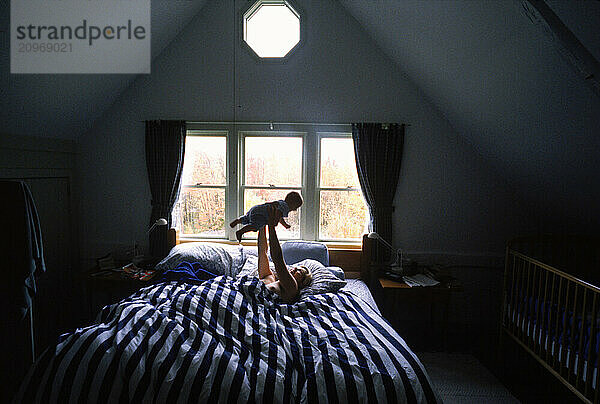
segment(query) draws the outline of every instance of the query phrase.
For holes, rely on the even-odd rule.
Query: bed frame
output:
[[[600,383],[598,350],[600,325],[600,239],[595,237],[546,235],[514,239],[507,245],[503,293],[502,335],[507,335],[515,341],[585,403],[598,403],[600,399]]]
[[[376,267],[373,261],[373,256],[372,251],[374,239],[369,239],[365,233],[362,239],[361,249],[349,249],[341,247],[329,247],[329,258],[331,266],[337,266],[343,269],[346,277],[350,279],[359,278],[363,280],[367,285],[371,286],[372,279],[376,271],[372,270]],[[185,241],[179,240],[176,229],[172,228],[167,231],[167,253],[172,247]]]

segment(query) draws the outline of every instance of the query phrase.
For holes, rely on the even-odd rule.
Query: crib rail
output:
[[[598,403],[600,391],[598,370],[599,320],[600,288],[579,278],[514,249],[509,246],[506,253],[506,264],[504,282],[503,329],[581,399],[585,402]]]

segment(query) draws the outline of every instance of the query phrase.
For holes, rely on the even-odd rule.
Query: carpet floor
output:
[[[517,399],[505,388],[495,376],[490,372],[473,356],[468,354],[435,352],[436,353],[422,352],[417,354],[424,365],[438,394],[439,398],[446,404],[471,403],[520,403]]]

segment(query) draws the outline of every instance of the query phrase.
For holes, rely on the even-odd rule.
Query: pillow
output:
[[[182,262],[198,262],[201,268],[218,275],[235,276],[242,265],[245,254],[241,250],[241,246],[213,243],[194,242],[179,244],[172,248],[168,255],[155,266],[155,270],[162,271],[171,270],[175,268]]]
[[[244,255],[249,256],[251,255],[256,257],[258,256],[257,247],[253,246],[243,246],[242,249]]]
[[[246,276],[251,276],[258,277],[258,257],[255,255],[247,255],[246,260],[237,275],[237,277]],[[275,271],[273,262],[269,260],[269,266],[272,272]]]
[[[345,280],[345,274],[342,268],[335,266],[327,266],[326,268],[334,274],[337,278],[341,280]]]
[[[334,293],[346,285],[346,281],[340,279],[335,275],[331,271],[318,261],[310,259],[306,259],[291,265],[294,266],[299,266],[301,265],[306,267],[311,271],[312,277],[312,282],[307,286],[301,289],[299,295],[299,299],[301,299],[311,295],[326,293]]]
[[[307,259],[288,266],[305,266],[311,271],[312,277],[312,282],[307,286],[301,289],[299,295],[300,299],[307,296],[316,294],[333,292],[334,293],[346,285],[346,281],[337,277],[330,269],[324,266],[319,262],[311,259]],[[249,256],[247,259],[238,276],[239,277],[248,275],[258,277],[257,257]],[[274,264],[269,261],[270,268],[274,273]]]
[[[281,247],[284,259],[286,263],[290,263],[299,262],[306,259],[310,259],[318,261],[324,266],[329,266],[329,256],[327,246],[323,243],[311,241],[305,241],[301,240],[299,241],[287,241],[281,244]]]

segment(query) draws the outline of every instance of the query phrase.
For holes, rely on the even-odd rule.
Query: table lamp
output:
[[[147,232],[149,239],[149,249],[150,257],[155,261],[162,258],[167,255],[167,227],[168,223],[165,218],[158,218],[152,225]]]
[[[397,274],[402,274],[403,271],[402,266],[402,251],[400,248],[396,249],[388,242],[381,237],[378,233],[374,232],[370,232],[367,237],[371,239],[377,239],[392,252],[395,256],[394,261],[390,265],[390,271],[391,271]]]

